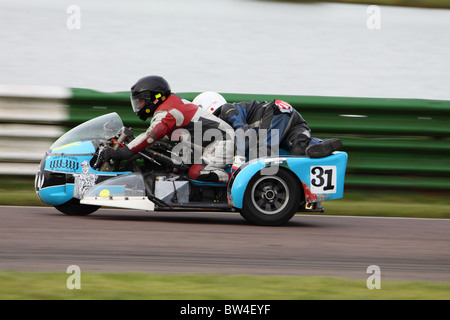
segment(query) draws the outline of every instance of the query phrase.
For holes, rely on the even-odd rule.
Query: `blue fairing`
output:
[[[306,157],[292,156],[270,157],[251,161],[239,170],[228,189],[228,196],[230,204],[237,208],[242,209],[245,190],[249,182],[255,174],[261,171],[261,174],[274,175],[279,170],[288,170],[294,173],[302,183],[303,191],[306,201],[313,202],[343,198],[345,173],[348,155],[344,152],[338,152],[327,157],[314,159]]]
[[[92,142],[90,141],[84,141],[82,142],[77,142],[65,145],[61,147],[51,150],[47,155],[45,161],[45,170],[71,174],[76,173],[82,173],[82,163],[85,161],[90,162],[96,150]],[[110,172],[98,171],[89,166],[89,173],[93,173],[101,175],[110,175],[114,176],[118,174],[117,172]]]
[[[129,171],[125,172],[111,172],[97,171],[90,166],[90,162],[95,152],[95,147],[91,141],[84,141],[82,142],[75,142],[50,150],[44,158],[41,165],[39,177],[42,181],[39,187],[36,191],[40,199],[47,204],[56,206],[65,203],[74,197],[74,181],[76,176],[91,174],[95,174],[97,182],[101,180],[123,174],[131,173]],[[44,185],[44,176],[47,181]]]
[[[73,198],[74,184],[66,184],[64,185],[60,185],[48,187],[39,190],[38,195],[41,200],[50,205],[60,205],[65,203]]]

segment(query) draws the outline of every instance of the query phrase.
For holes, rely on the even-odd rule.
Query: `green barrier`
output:
[[[305,119],[312,130],[313,136],[321,138],[336,137],[343,139],[343,150],[349,154],[346,185],[354,187],[381,187],[450,189],[450,101],[441,100],[369,98],[299,96],[285,95],[245,94],[221,93],[228,102],[250,101],[252,100],[267,101],[278,99],[289,102]],[[130,126],[138,133],[146,129],[149,124],[139,120],[132,111],[128,92],[105,93],[86,89],[72,89],[69,112],[70,116],[66,124],[69,127],[109,112],[117,112],[122,118],[126,126]],[[200,93],[197,92],[180,92],[180,96],[191,101]]]

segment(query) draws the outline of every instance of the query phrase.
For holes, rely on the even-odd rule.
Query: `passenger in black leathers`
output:
[[[317,138],[311,137],[311,130],[301,114],[288,103],[281,100],[270,101],[272,102],[254,100],[249,102],[245,102],[227,103],[225,99],[220,94],[213,92],[206,92],[201,94],[194,99],[193,103],[201,106],[231,125],[237,131],[236,138],[239,139],[239,128],[245,133],[250,129],[255,130],[258,136],[258,142],[256,147],[260,146],[259,140],[263,137],[265,146],[281,148],[286,150],[293,155],[306,155],[312,158],[318,158],[327,156],[342,147],[342,143],[340,139],[330,139],[324,140]],[[237,144],[236,156],[241,156],[249,157],[249,151],[256,146],[246,142],[245,149],[241,147]],[[261,129],[265,129],[264,133]],[[274,155],[270,153],[266,155]]]

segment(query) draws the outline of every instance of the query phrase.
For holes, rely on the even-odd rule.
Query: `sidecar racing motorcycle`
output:
[[[35,180],[35,189],[38,196],[44,203],[51,205],[64,214],[83,216],[94,212],[103,206],[107,207],[155,211],[197,210],[209,212],[220,211],[237,211],[249,222],[259,225],[280,225],[286,223],[298,212],[323,212],[322,201],[343,198],[344,182],[348,154],[338,150],[328,157],[314,159],[303,156],[292,156],[281,150],[278,156],[254,159],[246,163],[232,173],[228,184],[191,180],[188,176],[189,164],[183,163],[172,151],[173,144],[165,141],[160,141],[129,159],[112,163],[103,160],[102,153],[103,148],[117,147],[134,139],[131,129],[125,128],[118,113],[109,113],[83,123],[64,134],[51,146],[42,159]]]

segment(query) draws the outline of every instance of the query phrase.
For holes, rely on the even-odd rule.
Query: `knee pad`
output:
[[[189,179],[196,180],[197,180],[200,175],[201,175],[201,171],[205,168],[203,165],[198,164],[194,164],[189,168],[188,175]]]

